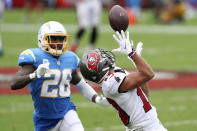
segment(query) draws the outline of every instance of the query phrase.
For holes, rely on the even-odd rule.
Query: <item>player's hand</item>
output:
[[[49,63],[44,63],[46,64],[40,64],[35,72],[36,73],[36,77],[39,78],[47,72],[48,69],[49,71]]]
[[[37,69],[37,70],[30,74],[29,73],[29,78],[32,80],[38,78],[39,78],[46,73],[49,69],[49,63],[44,63],[46,64],[40,64]]]
[[[136,49],[136,53],[141,56],[143,48],[142,49],[143,43],[141,41],[137,44]]]
[[[120,48],[116,49],[113,49],[112,52],[117,52],[128,55],[129,53],[133,51],[133,41],[130,41],[129,37],[129,33],[128,31],[126,37],[125,34],[123,30],[121,30],[121,34],[117,31],[116,30],[116,35],[114,34],[113,36],[117,43],[119,44]]]
[[[106,98],[105,97],[101,95],[102,96],[97,96],[95,99],[95,103],[96,103],[102,106],[109,106],[110,105]]]

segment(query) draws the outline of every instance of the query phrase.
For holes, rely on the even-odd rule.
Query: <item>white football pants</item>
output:
[[[84,131],[83,125],[82,124],[76,112],[77,111],[71,110],[67,112],[62,120],[59,121],[55,127],[49,130],[50,131]]]
[[[90,1],[85,1],[79,2],[76,4],[79,26],[85,28],[96,26],[100,23],[100,17],[102,8],[100,0],[88,0]]]

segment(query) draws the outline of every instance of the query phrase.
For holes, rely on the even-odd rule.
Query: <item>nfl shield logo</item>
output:
[[[43,64],[45,64],[49,63],[48,59],[43,59]]]
[[[57,61],[57,64],[60,65],[60,61]]]

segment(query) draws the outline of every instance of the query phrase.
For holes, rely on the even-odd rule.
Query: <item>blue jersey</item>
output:
[[[36,49],[28,49],[22,52],[19,57],[19,61],[18,62],[19,66],[22,66],[26,64],[31,64],[37,69],[39,65],[45,63],[49,63],[49,71],[39,78],[32,81],[28,86],[34,102],[34,117],[36,117],[42,119],[60,119],[64,117],[65,113],[72,109],[76,109],[75,108],[74,104],[70,101],[71,91],[70,86],[70,82],[72,78],[72,74],[79,66],[80,59],[73,53],[69,51],[68,50],[66,54],[59,55],[61,56],[57,59],[55,57],[39,48],[34,48]],[[34,119],[34,123],[35,121],[37,119]]]

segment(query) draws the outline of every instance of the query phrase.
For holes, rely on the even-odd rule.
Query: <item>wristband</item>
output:
[[[36,78],[36,72],[32,72],[34,73],[29,74],[29,77],[31,80]]]
[[[109,106],[110,104],[106,98],[101,95],[102,96],[97,96],[95,99],[95,103],[100,105],[103,106]]]
[[[96,104],[100,103],[101,97],[97,95],[95,99],[95,103],[98,103]]]
[[[131,52],[127,55],[131,58],[136,52],[134,48],[132,48],[132,52]]]

